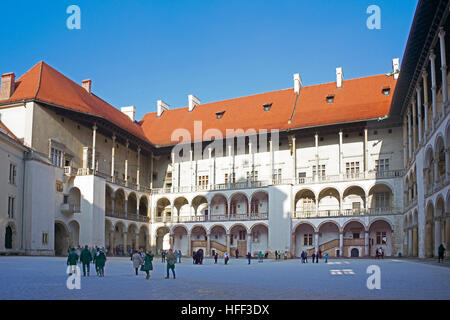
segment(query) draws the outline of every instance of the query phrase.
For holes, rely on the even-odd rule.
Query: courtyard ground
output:
[[[154,300],[161,299],[193,300],[210,299],[242,300],[249,299],[421,299],[450,299],[450,271],[448,260],[444,266],[432,262],[403,259],[331,259],[327,265],[321,259],[318,264],[301,264],[299,260],[265,260],[262,264],[253,259],[250,266],[245,259],[230,259],[229,265],[224,265],[221,259],[216,266],[212,259],[205,259],[203,265],[192,265],[192,259],[184,258],[181,264],[176,265],[177,280],[165,279],[166,266],[157,256],[154,261],[154,269],[149,280],[145,280],[145,275],[142,271],[136,277],[129,258],[109,258],[106,264],[104,279],[93,275],[81,279],[81,290],[69,290],[66,286],[66,258],[56,257],[36,257],[10,256],[0,258],[0,299],[150,299]],[[370,275],[365,272],[369,265],[379,265],[381,272],[381,289],[369,290],[365,284]]]

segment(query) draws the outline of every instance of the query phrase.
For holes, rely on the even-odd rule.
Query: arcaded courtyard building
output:
[[[447,31],[448,1],[420,1],[400,69],[398,58],[387,62],[382,74],[355,79],[344,79],[342,68],[336,68],[336,82],[303,86],[300,74],[294,74],[292,88],[204,104],[193,95],[188,95],[188,107],[174,109],[162,100],[157,101],[157,110],[136,121],[134,106],[123,107],[120,111],[94,94],[91,79],[77,84],[44,62],[40,62],[19,78],[12,73],[2,74],[0,101],[0,121],[17,139],[15,149],[0,148],[1,170],[7,172],[15,163],[17,175],[28,177],[30,181],[13,184],[5,177],[1,182],[3,208],[9,207],[12,196],[18,203],[13,217],[4,209],[0,216],[1,237],[0,252],[64,255],[70,246],[105,246],[110,254],[120,255],[130,249],[143,248],[159,252],[169,248],[180,250],[185,255],[202,248],[207,256],[239,250],[240,254],[266,252],[272,256],[275,250],[287,251],[290,257],[298,257],[303,250],[309,253],[320,250],[332,256],[357,257],[374,255],[376,248],[382,247],[387,256],[409,255],[422,257],[436,255],[439,244],[449,245],[450,194],[449,189],[450,134],[448,114]],[[30,161],[39,165],[27,166]]]

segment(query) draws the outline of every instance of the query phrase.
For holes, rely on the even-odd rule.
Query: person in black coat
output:
[[[251,262],[251,254],[249,251],[247,254],[248,264],[252,263]]]

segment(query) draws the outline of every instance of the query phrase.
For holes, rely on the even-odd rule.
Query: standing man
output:
[[[317,252],[316,255],[316,263],[320,262],[319,261],[319,252]],[[313,262],[314,262],[314,261],[313,260]]]
[[[82,251],[80,256],[80,260],[82,264],[83,268],[83,275],[85,278],[86,274],[86,267],[87,269],[87,274],[89,277],[90,273],[90,262],[93,260],[90,252],[87,245],[86,245],[84,249]]]
[[[251,260],[251,254],[249,251],[247,254],[248,263],[250,266]]]
[[[176,258],[173,252],[172,253],[172,249],[169,249],[169,251],[167,255],[167,274],[166,279],[169,279],[169,269],[173,270],[172,271],[173,276],[174,280],[176,278],[175,273],[175,268]]]
[[[78,261],[79,257],[75,250],[75,248],[72,248],[70,253],[69,253],[67,261],[67,265],[70,266],[70,274],[68,275],[72,275],[72,273],[76,273],[76,268]]]
[[[104,277],[104,268],[106,260],[106,256],[103,250],[101,249],[100,249],[97,254],[95,261],[96,263],[96,267],[97,273],[99,276],[100,277]]]
[[[443,263],[444,261],[444,254],[446,249],[445,248],[442,243],[441,243],[438,249],[438,263],[440,263],[441,259]]]
[[[325,261],[325,263],[327,263],[328,257],[328,253],[325,253],[324,257]]]
[[[165,262],[166,254],[167,253],[163,250],[161,253],[162,262]]]
[[[236,248],[235,253],[236,259],[238,259],[239,254],[239,250],[237,249]]]

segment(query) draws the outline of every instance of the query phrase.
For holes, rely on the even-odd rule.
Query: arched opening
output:
[[[320,217],[325,217],[338,216],[340,213],[340,195],[337,189],[329,187],[322,190],[319,194],[319,204],[318,213]]]
[[[137,215],[137,197],[135,193],[131,193],[128,195],[127,206],[127,215]]]
[[[431,146],[428,146],[425,156],[424,173],[424,179],[426,194],[430,193],[432,190],[435,179],[434,173],[434,155]]]
[[[445,145],[447,146],[446,149],[447,149],[446,156],[447,161],[446,162],[446,169],[447,175],[450,175],[450,159],[447,158],[450,157],[449,151],[448,151],[450,148],[450,123],[449,121],[447,125],[446,132]],[[448,248],[448,247],[449,246],[445,247]]]
[[[126,249],[128,253],[130,253],[134,250],[138,249],[139,235],[138,228],[135,223],[131,223],[128,227],[127,238],[127,242]]]
[[[156,216],[156,221],[159,222],[164,221],[168,221],[171,217],[172,210],[170,201],[166,198],[162,198],[157,201]]]
[[[211,219],[214,221],[226,220],[228,216],[228,207],[227,200],[225,196],[221,194],[215,194],[211,200],[210,210],[211,212]]]
[[[412,231],[412,255],[417,258],[418,254],[419,237],[418,230],[418,212],[419,211],[415,210],[412,219],[413,228]]]
[[[194,211],[194,213],[196,217],[196,221],[207,221],[208,219],[209,210],[208,205],[207,199],[203,196],[200,195],[195,197],[192,201],[192,207]]]
[[[112,223],[109,219],[105,219],[105,245],[108,252],[108,254],[113,255],[115,254],[114,245],[114,228]]]
[[[361,215],[366,207],[366,198],[365,191],[361,187],[357,186],[351,186],[344,191],[343,196],[343,201],[342,208],[344,215]]]
[[[148,216],[148,201],[146,196],[142,196],[139,201],[139,215],[142,216]]]
[[[435,149],[437,154],[436,158],[437,164],[437,177],[436,182],[440,183],[444,183],[446,176],[446,163],[445,159],[446,155],[444,143],[442,136],[439,136],[436,141],[436,144]]]
[[[252,195],[250,205],[250,215],[252,219],[266,219],[268,216],[268,195],[266,191],[257,191]]]
[[[64,256],[68,253],[69,247],[69,233],[66,227],[63,223],[57,222],[55,222],[54,239],[54,245],[55,255],[58,256]]]
[[[305,218],[314,217],[316,213],[316,198],[314,194],[310,189],[304,189],[297,192],[295,196],[295,209],[296,207],[295,216],[297,218]]]
[[[264,254],[268,251],[269,248],[268,243],[269,238],[268,231],[268,226],[264,224],[257,224],[252,227],[251,232],[251,244],[249,249],[253,257],[254,256],[261,252]]]
[[[435,217],[434,221],[435,227],[434,255],[438,257],[438,249],[440,245],[440,244],[444,244],[446,237],[445,231],[446,227],[445,210],[445,204],[442,196],[438,196],[437,201],[436,199]]]
[[[384,256],[392,256],[392,233],[393,231],[389,223],[383,220],[377,220],[372,222],[369,228],[369,251],[371,256],[376,256],[376,250],[381,247],[384,253]]]
[[[70,234],[69,246],[72,247],[76,247],[80,246],[79,240],[80,226],[78,222],[74,220],[70,221],[72,222],[69,222],[68,226]]]
[[[138,245],[139,249],[146,251],[148,250],[148,243],[149,245],[148,236],[148,227],[144,226],[142,226],[139,231],[139,238]]]
[[[180,250],[183,255],[190,255],[189,251],[188,253],[189,248],[188,237],[188,233],[185,227],[183,226],[175,226],[173,230],[173,240],[174,238],[173,249],[176,250]]]
[[[366,255],[365,248],[365,230],[364,226],[360,221],[352,220],[345,225],[343,231],[343,256],[351,257],[351,251],[356,248],[358,251],[360,256]]]
[[[393,209],[394,209],[392,205],[393,201],[393,195],[392,191],[390,187],[384,184],[375,184],[369,191],[369,200],[370,206],[367,210],[368,214],[377,214],[392,213]]]
[[[7,226],[5,232],[5,249],[12,249],[13,247],[13,232],[11,227],[9,226]]]
[[[237,249],[238,251],[238,255],[239,257],[244,256],[247,254],[247,228],[242,225],[238,224],[231,227],[230,232],[230,255],[235,256],[236,252]]]
[[[106,184],[105,189],[105,214],[109,216],[112,216],[113,214],[113,207],[114,205],[113,200],[114,196],[114,192],[110,186]]]
[[[432,203],[431,200],[428,204],[426,211],[425,226],[425,256],[428,257],[433,257],[434,241],[434,208]]]
[[[161,252],[163,250],[169,250],[170,248],[170,231],[168,227],[159,227],[156,231],[156,246],[157,254]]]
[[[243,217],[247,216],[249,211],[248,208],[248,199],[246,195],[241,193],[236,193],[231,196],[230,203],[230,213],[231,217]]]
[[[202,226],[194,226],[191,230],[191,250],[196,252],[200,249],[204,250],[202,251],[206,253],[207,253],[207,233],[206,229]]]
[[[176,210],[176,215],[178,219],[178,222],[185,222],[190,221],[191,212],[190,211],[190,207],[187,199],[183,197],[179,197],[174,200],[174,206]]]
[[[318,228],[319,236],[319,249],[322,256],[326,253],[328,253],[329,257],[335,257],[341,254],[339,251],[340,250],[339,233],[339,226],[335,222],[327,221],[328,222],[321,223]]]
[[[81,204],[81,194],[80,190],[76,187],[72,187],[69,192],[69,193],[67,201],[69,205],[69,208],[71,212],[80,212]]]
[[[351,251],[351,257],[359,257],[359,249],[357,248],[352,248]]]
[[[125,193],[123,189],[117,189],[114,196],[114,211],[115,215],[120,216],[125,216],[126,211],[125,210]]]
[[[220,225],[216,225],[211,228],[210,235],[211,254],[214,255],[217,251],[217,254],[221,257],[223,257],[224,253],[227,251],[226,236],[227,233],[225,227],[224,227]]]
[[[315,247],[314,240],[314,235],[315,231],[312,225],[308,223],[301,223],[297,225],[294,231],[295,245],[295,256],[300,258],[302,251],[307,252]]]
[[[114,249],[115,255],[121,255],[123,256],[127,254],[127,250],[126,246],[124,233],[125,233],[127,229],[126,228],[123,222],[119,221],[120,222],[117,222],[114,228],[114,237],[113,235],[114,243]]]

